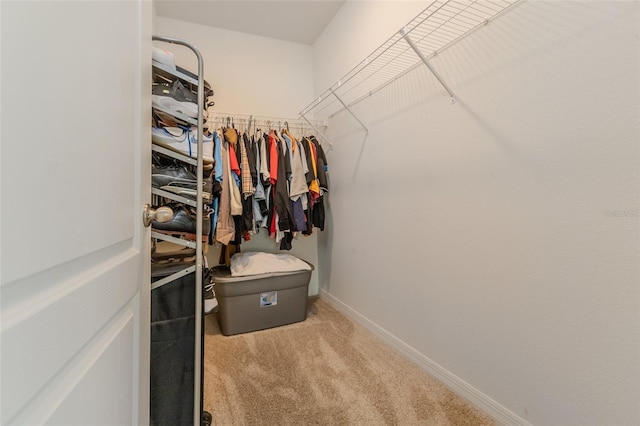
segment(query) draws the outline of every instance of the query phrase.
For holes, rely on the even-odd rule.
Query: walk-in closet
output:
[[[1,75],[0,424],[269,425],[639,425],[640,419],[640,5],[638,1],[485,0],[155,1],[85,2],[0,1]]]
[[[624,315],[634,311],[627,296],[637,294],[637,266],[624,261],[624,247],[637,253],[637,199],[632,170],[637,170],[638,102],[637,3],[588,3],[485,1],[439,1],[431,2],[345,2],[321,34],[310,45],[256,35],[254,31],[197,21],[157,4],[154,32],[177,35],[196,42],[211,61],[206,77],[215,84],[217,110],[315,120],[322,126],[311,129],[327,152],[329,179],[327,229],[291,252],[315,264],[309,295],[319,296],[366,327],[498,422],[518,424],[632,424],[632,395],[638,396],[638,385],[622,378],[638,369],[626,351],[613,351],[635,326]],[[217,387],[229,386],[233,373],[211,366]],[[255,237],[261,250],[275,251],[267,238]],[[624,394],[612,399],[608,394],[626,385]],[[589,402],[598,395],[605,402],[598,408]],[[204,397],[209,411],[215,412],[215,402]],[[371,417],[372,424],[384,424],[384,417]],[[413,417],[417,423],[430,424],[425,418]],[[300,413],[291,408],[292,420]]]

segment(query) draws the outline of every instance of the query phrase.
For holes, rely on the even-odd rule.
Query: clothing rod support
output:
[[[333,89],[329,89],[331,92],[345,108],[358,122],[364,130],[368,133],[368,129],[367,128],[362,122],[354,113],[348,105],[337,95]]]
[[[334,149],[332,144],[312,122],[307,119],[305,115],[301,113],[300,115],[318,134],[320,136],[329,144],[330,150]]]
[[[448,93],[452,99],[453,103],[455,100],[453,92],[451,90],[434,68],[431,65],[426,58],[419,49],[405,32],[406,31],[402,30],[401,34],[406,41],[419,57]]]

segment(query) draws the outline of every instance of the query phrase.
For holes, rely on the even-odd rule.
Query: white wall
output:
[[[154,23],[154,34],[181,38],[195,45],[204,56],[205,78],[212,86],[215,92],[216,110],[225,112],[297,118],[302,105],[312,97],[312,50],[310,46],[267,38],[244,33],[209,27],[156,16]],[[172,46],[162,43],[157,47],[168,47],[175,52],[177,64],[196,73],[197,65],[195,57],[189,50],[176,45]]]
[[[221,112],[279,117],[296,119],[301,108],[312,96],[313,87],[312,58],[312,46],[283,41],[189,23],[182,21],[156,16],[154,23],[154,34],[183,39],[196,46],[203,56],[205,79],[214,87],[215,110]],[[289,252],[317,266],[317,232],[308,237],[300,236],[293,241],[293,249]],[[197,72],[197,62],[192,52],[182,46],[156,43],[158,47],[173,50],[178,66]],[[278,252],[279,245],[269,238],[264,231],[242,244],[242,251],[267,251]],[[314,295],[318,293],[317,271],[313,271],[308,293]],[[219,246],[214,246],[208,256],[211,265],[216,265],[219,257]]]
[[[639,6],[637,2],[528,2],[437,56],[432,62],[457,95],[457,103],[451,106],[448,95],[423,66],[354,107],[370,131],[368,137],[345,111],[330,121],[328,133],[335,147],[329,154],[331,181],[329,227],[333,232],[319,237],[321,285],[329,296],[410,347],[426,362],[437,364],[454,383],[457,379],[507,417],[541,425],[628,425],[640,423],[639,250],[639,70],[638,28]],[[336,18],[343,26],[333,27],[314,44],[314,63],[327,65],[314,81],[329,84],[355,64],[337,52],[368,42],[370,25],[357,18],[380,6],[367,2],[348,2]],[[393,11],[371,19],[393,19]],[[370,52],[364,49],[357,57],[356,63]],[[327,87],[315,87],[316,94]]]

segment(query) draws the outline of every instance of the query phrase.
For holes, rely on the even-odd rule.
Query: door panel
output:
[[[1,387],[3,408],[2,413],[3,420],[14,414],[14,410],[6,411],[5,404],[9,407],[18,407],[20,403],[35,395],[41,385],[48,382],[91,340],[96,336],[107,322],[117,314],[121,307],[127,305],[137,293],[137,289],[131,285],[130,278],[138,275],[140,253],[130,250],[112,259],[106,264],[84,271],[80,275],[52,285],[58,291],[47,300],[33,305],[25,305],[19,315],[3,315],[2,353],[2,366],[9,365],[13,368],[2,369]]]
[[[2,237],[11,243],[10,249],[3,252],[2,282],[11,282],[133,237],[134,228],[130,211],[122,209],[123,205],[132,206],[138,189],[134,187],[134,155],[138,93],[136,88],[138,23],[139,17],[136,2],[120,2],[2,1],[2,158],[3,188]],[[26,253],[42,253],[36,260]],[[36,243],[46,250],[34,252]]]
[[[91,419],[92,424],[109,426],[116,424],[120,425],[129,423],[133,417],[134,404],[132,399],[136,391],[131,387],[123,387],[118,374],[113,374],[114,368],[117,372],[130,377],[133,373],[134,369],[132,358],[122,355],[133,351],[134,321],[134,312],[130,309],[126,309],[111,328],[94,347],[105,349],[94,359],[90,359],[89,368],[50,419],[50,424],[58,424],[83,426],[87,424],[87,419]],[[103,389],[105,395],[111,396],[94,402],[94,395],[97,388]]]
[[[120,382],[120,373],[129,377],[133,374],[134,368],[132,357],[122,355],[133,352],[134,319],[135,313],[132,301],[74,357],[66,368],[61,368],[57,373],[33,398],[29,408],[20,412],[13,420],[13,424],[28,425],[44,424],[65,425],[85,425],[89,424],[122,425],[131,424],[134,409],[133,396],[135,391],[130,380],[127,387]]]
[[[150,199],[150,113],[151,3],[143,0],[122,1],[0,1],[1,70],[0,75],[0,144],[0,328],[0,424],[148,424],[149,306],[149,234],[141,222],[141,206]]]

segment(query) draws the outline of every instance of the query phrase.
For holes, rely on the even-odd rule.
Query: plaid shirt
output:
[[[247,150],[245,143],[244,138],[240,137],[238,142],[239,148],[240,146],[241,162],[240,166],[241,172],[241,185],[242,193],[245,199],[254,194],[255,194],[255,188],[253,185],[250,167],[248,159]]]

